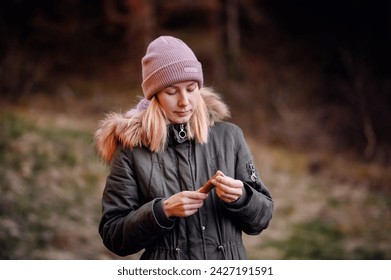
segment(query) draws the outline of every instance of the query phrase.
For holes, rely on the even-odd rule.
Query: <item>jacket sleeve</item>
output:
[[[174,221],[169,219],[165,220],[161,213],[161,199],[155,199],[148,202],[144,200],[138,186],[136,177],[132,169],[132,160],[129,150],[125,150],[121,148],[117,148],[112,160],[110,167],[110,173],[107,178],[102,200],[102,215],[99,227],[99,232],[102,238],[104,245],[111,251],[118,255],[123,256],[136,253],[147,246],[160,236],[170,230],[174,225]]]
[[[254,164],[252,155],[242,133],[241,129],[237,127],[235,140],[236,144],[235,157],[235,178],[244,182],[244,191],[242,197],[235,202],[231,203],[224,203],[225,209],[235,222],[246,234],[253,235],[258,234],[268,227],[269,223],[272,218],[272,214],[274,205],[270,192],[260,178],[259,174]]]

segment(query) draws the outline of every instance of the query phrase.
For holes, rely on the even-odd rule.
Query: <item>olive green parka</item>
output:
[[[270,193],[261,180],[253,162],[253,158],[240,128],[223,120],[228,114],[227,108],[218,95],[204,87],[201,92],[209,111],[211,118],[207,144],[199,144],[194,139],[179,143],[173,138],[175,126],[169,125],[169,139],[166,149],[160,153],[152,153],[146,146],[129,146],[129,128],[137,125],[137,113],[130,117],[122,114],[110,114],[101,124],[95,134],[98,154],[110,164],[110,172],[107,178],[102,200],[103,213],[99,227],[99,232],[106,247],[117,255],[126,256],[144,250],[140,259],[159,259],[163,260],[182,259],[246,259],[247,255],[242,241],[242,232],[251,235],[259,234],[267,228],[272,217],[273,203]],[[164,199],[178,192],[186,190],[198,190],[219,169],[226,175],[244,182],[244,194],[234,203],[225,203],[216,195],[215,190],[211,191],[199,211],[188,217],[167,218],[164,213],[162,203]]]

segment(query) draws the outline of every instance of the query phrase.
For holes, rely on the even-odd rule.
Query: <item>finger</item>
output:
[[[201,208],[203,206],[203,202],[199,202],[201,203],[188,204],[183,206],[182,213],[183,216],[189,216],[197,212],[199,208]]]
[[[231,194],[230,194],[222,192],[220,193],[216,192],[220,199],[221,199],[225,202],[232,202],[237,200],[240,196],[241,195]]]
[[[184,211],[182,215],[180,216],[185,217],[186,217],[190,216],[194,214],[198,211],[198,209],[194,209],[192,210],[188,210]]]
[[[176,206],[183,211],[188,210],[197,209],[202,207],[203,205],[203,200],[185,200],[187,201],[182,201],[177,204]]]
[[[223,177],[219,176],[216,178],[217,184],[218,184],[226,186],[230,188],[242,189],[243,187],[243,182],[239,180],[234,179],[230,177],[225,176]]]
[[[234,187],[232,187],[233,184],[231,180],[227,179],[227,177],[219,177],[215,179],[214,180],[213,184],[217,187],[216,188],[222,189],[225,192],[230,192],[229,188],[230,189]]]
[[[221,191],[219,197],[225,201],[228,202],[236,201],[242,194],[242,192],[240,191],[235,191],[227,192]]]
[[[233,184],[231,183],[235,180],[231,178],[232,177],[217,175],[219,176],[217,176],[213,179],[218,182],[217,183],[228,185]]]
[[[208,194],[207,193],[203,193],[196,191],[187,191],[183,192],[183,195],[188,198],[190,199],[199,200],[205,200],[208,196]]]
[[[219,182],[217,187],[216,185],[216,192],[222,196],[230,195],[237,196],[241,196],[243,192],[243,189],[241,188],[233,188],[229,186],[220,183]]]
[[[224,198],[229,201],[232,202],[232,201],[236,201],[239,197],[239,195],[229,194],[225,194]]]
[[[197,209],[203,206],[203,202],[202,200],[200,201],[192,201],[188,203],[183,205],[184,209]]]

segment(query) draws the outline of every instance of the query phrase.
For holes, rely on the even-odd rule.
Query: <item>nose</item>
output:
[[[179,95],[178,104],[178,106],[182,107],[186,107],[189,103],[189,100],[186,92],[185,91],[181,91]]]

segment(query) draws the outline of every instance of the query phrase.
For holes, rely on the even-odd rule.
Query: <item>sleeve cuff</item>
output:
[[[153,208],[154,215],[159,225],[165,228],[172,228],[176,220],[175,218],[173,219],[166,217],[166,216],[163,209],[163,199],[159,199],[161,200],[158,200],[154,203]]]

